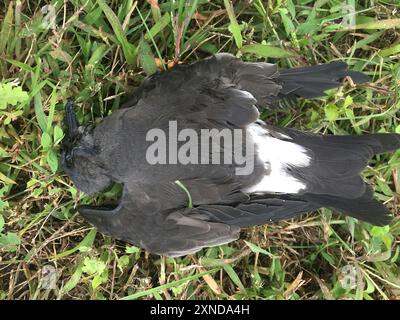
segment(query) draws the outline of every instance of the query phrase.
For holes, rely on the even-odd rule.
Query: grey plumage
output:
[[[371,191],[358,176],[372,155],[400,148],[399,135],[323,136],[303,133],[292,129],[272,127],[258,120],[259,113],[257,107],[274,108],[283,100],[301,97],[312,98],[324,95],[322,91],[340,86],[343,79],[349,75],[355,83],[367,82],[367,77],[360,73],[348,71],[346,64],[340,63],[278,71],[276,65],[265,63],[245,63],[227,54],[220,54],[190,65],[181,65],[168,72],[158,73],[146,79],[125,104],[95,127],[78,125],[71,115],[72,103],[68,104],[66,117],[70,131],[63,142],[62,161],[64,169],[79,189],[90,194],[103,190],[113,182],[124,183],[123,197],[114,208],[82,206],[77,210],[102,232],[142,247],[153,253],[178,256],[196,252],[203,247],[223,244],[237,239],[241,227],[271,223],[325,206],[334,207],[358,218],[380,225],[390,222],[388,210],[373,199]],[[268,152],[259,144],[252,155],[255,162],[254,171],[249,175],[242,176],[234,174],[239,163],[224,164],[150,165],[145,156],[151,142],[146,141],[146,134],[152,127],[167,131],[170,120],[176,121],[178,130],[189,128],[199,132],[203,129],[252,130],[258,134],[256,138],[269,143],[287,144],[295,153],[304,150],[304,165],[294,165],[276,156],[267,164]],[[301,186],[296,192],[268,191],[248,191],[258,185],[270,191],[272,175],[277,171],[290,181]],[[188,194],[174,181],[180,181],[190,194],[192,207],[188,207]],[[220,143],[218,152],[223,152],[226,146]]]

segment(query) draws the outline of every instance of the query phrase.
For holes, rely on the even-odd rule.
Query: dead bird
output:
[[[355,218],[377,225],[386,225],[392,220],[387,208],[372,198],[372,189],[360,178],[360,173],[374,155],[394,150],[400,147],[400,134],[369,134],[358,136],[325,136],[269,125],[259,119],[259,108],[273,108],[285,101],[294,101],[300,97],[309,99],[323,96],[325,90],[340,87],[344,78],[350,77],[354,83],[368,82],[368,77],[362,73],[350,71],[345,63],[339,62],[308,67],[279,70],[276,65],[263,62],[246,63],[228,54],[218,54],[192,64],[181,64],[167,72],[161,72],[148,77],[121,108],[95,126],[80,126],[75,118],[73,102],[66,105],[66,122],[68,131],[64,139],[61,158],[63,167],[78,189],[90,194],[103,190],[114,182],[123,183],[123,193],[119,203],[112,207],[81,206],[77,210],[102,233],[141,247],[153,253],[170,256],[180,256],[193,253],[204,247],[225,244],[237,239],[241,228],[275,222],[323,207],[333,208]],[[209,133],[208,140],[199,139],[205,132]]]

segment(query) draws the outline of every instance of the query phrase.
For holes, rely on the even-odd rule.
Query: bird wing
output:
[[[123,195],[118,205],[114,208],[104,207],[81,206],[77,209],[88,221],[98,228],[100,232],[121,240],[140,246],[152,253],[170,256],[180,256],[193,253],[204,247],[220,245],[236,240],[241,227],[263,224],[289,218],[298,213],[315,209],[315,206],[307,202],[277,195],[261,199],[243,199],[234,183],[219,184],[201,179],[195,179],[191,181],[184,181],[186,191],[175,183],[148,186],[141,184],[130,186],[125,185]],[[205,189],[206,197],[202,196]],[[191,199],[189,207],[189,196]]]
[[[115,208],[103,207],[81,206],[77,210],[101,232],[121,240],[140,246],[153,253],[171,256],[179,256],[193,253],[204,247],[224,244],[237,239],[240,231],[240,227],[213,221],[195,208],[189,208],[187,194],[175,183],[155,187],[142,185],[124,186],[124,192],[119,204]],[[214,190],[214,194],[220,194],[218,190]]]
[[[276,65],[263,62],[253,63],[246,63],[229,54],[217,54],[206,59],[198,61],[192,64],[184,64],[175,66],[172,70],[157,73],[146,78],[125,103],[121,105],[121,108],[127,108],[136,105],[140,100],[155,101],[152,99],[157,99],[158,104],[161,97],[166,104],[171,99],[175,99],[183,93],[191,93],[193,97],[197,97],[204,87],[211,88],[229,87],[233,89],[249,92],[255,101],[259,104],[267,107],[271,101],[275,100],[279,93],[281,86],[278,82],[279,73]]]
[[[285,106],[287,101],[291,102],[298,98],[315,98],[324,96],[326,90],[340,87],[345,77],[351,77],[355,84],[366,82],[370,80],[364,73],[349,71],[346,63],[340,62],[304,67],[278,70],[277,65],[264,62],[244,62],[230,54],[222,53],[194,63],[178,65],[168,72],[159,72],[146,78],[140,86],[120,108],[126,108],[137,104],[141,99],[163,97],[168,101],[169,96],[175,96],[181,92],[188,91],[197,96],[193,89],[197,90],[203,84],[218,87],[221,83],[249,93],[255,98],[257,105],[266,108],[273,108]]]

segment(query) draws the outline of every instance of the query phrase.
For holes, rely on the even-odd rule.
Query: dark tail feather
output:
[[[391,212],[382,204],[373,198],[373,194],[372,189],[368,186],[366,186],[366,191],[361,197],[354,199],[347,199],[339,197],[334,197],[327,195],[306,195],[306,199],[312,203],[316,203],[323,207],[329,207],[337,209],[345,214],[360,220],[368,222],[374,225],[381,226],[389,224],[392,220]]]
[[[305,181],[307,185],[303,198],[312,203],[327,207],[335,208],[351,216],[376,225],[384,225],[389,223],[391,219],[390,212],[380,203],[372,198],[373,194],[372,189],[363,181],[359,175],[373,156],[379,154],[395,150],[400,148],[400,135],[391,133],[385,134],[370,134],[358,136],[323,136],[303,133],[286,128],[284,133],[289,133],[295,143],[300,144],[312,152],[312,163],[310,167],[298,168],[294,172],[299,180]]]
[[[280,74],[279,79],[282,85],[282,89],[280,93],[281,98],[293,98],[297,97],[310,98],[308,99],[324,96],[324,91],[341,86],[344,78],[350,76],[355,84],[368,82],[370,78],[361,72],[349,71],[346,63],[341,62],[325,64],[314,66],[280,70]]]
[[[324,138],[326,142],[339,143],[345,143],[353,146],[356,148],[361,145],[365,145],[369,146],[372,150],[373,154],[371,156],[396,150],[400,147],[400,135],[395,133],[384,133],[380,134],[368,134],[357,136],[325,136]]]

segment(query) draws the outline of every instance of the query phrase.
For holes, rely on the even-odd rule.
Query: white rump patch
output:
[[[290,141],[285,141],[269,136],[268,131],[255,123],[250,125],[247,129],[251,136],[255,144],[259,158],[265,163],[265,167],[270,174],[265,175],[262,180],[255,185],[248,188],[244,191],[251,193],[267,192],[284,193],[297,193],[306,188],[305,184],[291,175],[287,169],[289,166],[300,167],[305,167],[309,165],[311,160],[305,148]]]

